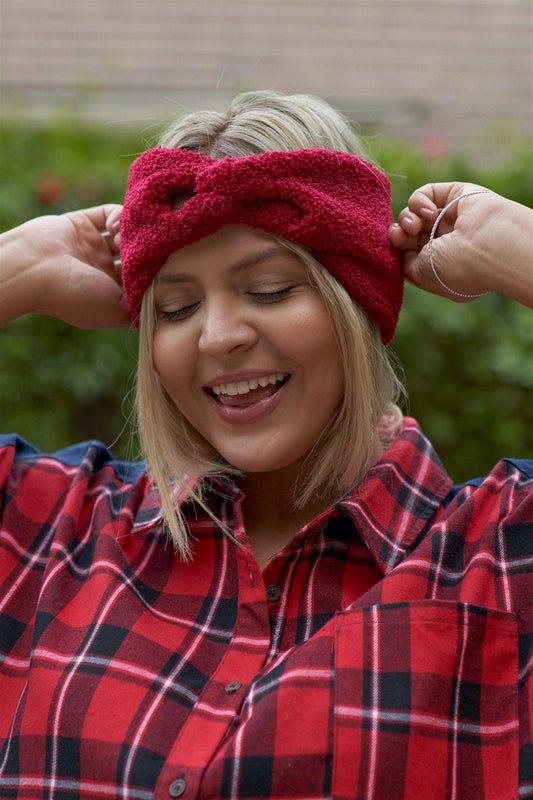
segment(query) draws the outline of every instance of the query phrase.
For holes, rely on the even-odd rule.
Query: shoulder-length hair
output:
[[[302,465],[294,494],[294,508],[303,508],[310,499],[322,498],[325,505],[338,499],[362,479],[388,439],[401,428],[402,414],[396,403],[403,389],[394,371],[378,327],[351,299],[346,291],[305,248],[284,240],[279,240],[305,263],[310,282],[321,296],[330,318],[343,365],[345,386],[342,404],[322,433]],[[363,148],[347,121],[321,99],[305,95],[285,96],[275,92],[255,92],[237,96],[225,114],[209,111],[192,113],[172,125],[161,138],[160,145],[190,149],[217,158],[245,156],[273,150],[290,150],[316,147],[343,151],[364,157]],[[140,320],[139,360],[137,386],[137,410],[140,441],[153,481],[159,489],[166,523],[176,548],[185,559],[191,555],[188,531],[178,498],[185,496],[192,498],[218,523],[202,494],[203,479],[220,473],[238,475],[238,471],[223,460],[186,420],[165,390],[153,365],[152,344],[157,323],[152,290],[150,286],[143,299]]]

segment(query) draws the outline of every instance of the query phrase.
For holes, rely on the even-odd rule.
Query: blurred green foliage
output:
[[[496,294],[460,306],[407,287],[405,303],[394,347],[402,363],[409,400],[406,410],[418,418],[456,482],[485,473],[501,456],[532,457],[533,406],[528,398],[533,384],[533,330],[530,311]],[[55,320],[28,315],[0,330],[0,431],[16,431],[47,451],[84,438],[101,438],[122,458],[137,458],[136,440],[130,424],[136,353],[136,333],[129,331],[103,331],[88,333],[71,328]],[[40,125],[9,122],[2,127],[3,185],[0,200],[0,229],[5,230],[33,216],[122,200],[128,168],[134,157],[148,146],[141,132],[83,125],[71,119],[56,119]],[[517,141],[504,159],[471,159],[453,151],[433,157],[412,146],[374,137],[367,142],[372,156],[392,178],[395,214],[405,205],[412,190],[429,181],[462,180],[481,184],[529,206],[533,198],[532,147]]]

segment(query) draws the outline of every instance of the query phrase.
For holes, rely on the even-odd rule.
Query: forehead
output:
[[[194,273],[198,270],[216,263],[217,269],[243,269],[273,258],[285,257],[289,260],[297,258],[277,237],[267,232],[251,228],[241,224],[232,224],[224,227],[215,233],[180,249],[170,255],[156,277],[156,284],[164,283],[178,273]]]

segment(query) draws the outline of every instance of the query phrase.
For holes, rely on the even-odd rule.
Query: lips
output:
[[[285,373],[273,373],[247,380],[231,381],[214,385],[208,390],[212,397],[222,406],[228,408],[246,408],[275,394],[286,382],[289,376]]]

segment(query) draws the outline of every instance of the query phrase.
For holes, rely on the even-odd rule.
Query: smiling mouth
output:
[[[289,379],[289,375],[285,373],[273,373],[258,378],[254,378],[249,380],[215,385],[208,391],[217,402],[225,406],[236,407],[247,407],[276,393]]]

